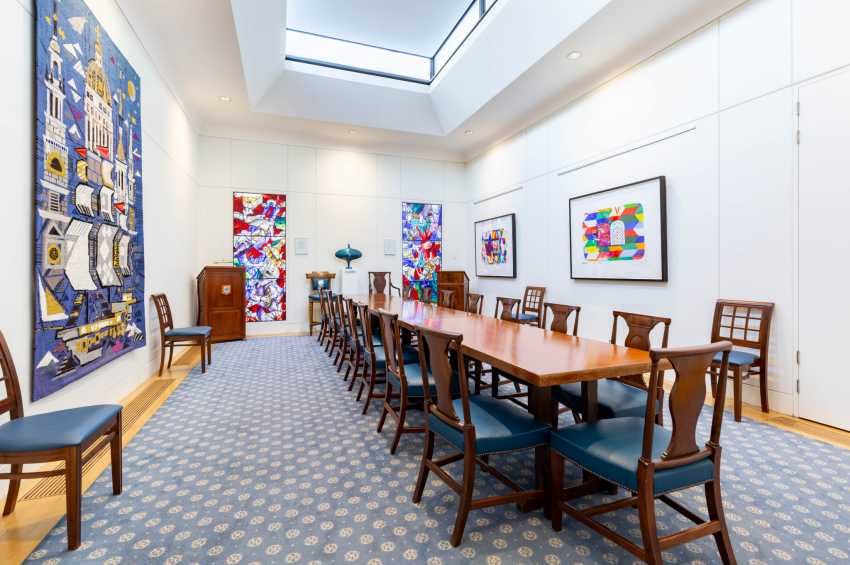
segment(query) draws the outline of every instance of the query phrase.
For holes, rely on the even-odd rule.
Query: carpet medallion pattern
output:
[[[83,544],[76,552],[66,552],[66,523],[61,520],[29,558],[32,563],[370,563],[482,563],[611,564],[636,562],[631,555],[565,516],[563,531],[555,534],[541,512],[521,513],[512,504],[471,512],[462,546],[453,549],[448,542],[458,502],[454,493],[431,474],[421,505],[410,502],[421,453],[421,435],[404,435],[397,456],[388,454],[393,428],[390,420],[381,436],[375,433],[378,405],[365,415],[312,337],[276,337],[216,345],[214,363],[203,376],[196,367],[124,451],[124,494],[112,497],[108,470],[83,497]],[[735,423],[730,417],[723,423],[723,494],[733,543],[739,563],[836,563],[850,560],[850,452],[756,422]],[[714,541],[707,538],[664,553],[668,563],[719,563]],[[533,459],[531,452],[493,457],[492,462],[525,485],[532,481]],[[639,540],[637,511],[624,510],[607,516],[608,526]],[[673,511],[659,505],[659,528],[662,535],[690,525]],[[679,500],[706,516],[703,490],[696,488],[677,494]],[[501,483],[479,472],[476,478],[476,496],[504,491]],[[700,436],[707,437],[710,417],[706,410],[700,422]],[[601,495],[587,500],[588,505],[608,498]]]

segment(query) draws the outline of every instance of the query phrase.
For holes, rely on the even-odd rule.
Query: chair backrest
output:
[[[538,315],[538,318],[541,315],[543,306],[543,299],[545,295],[546,288],[537,286],[527,286],[524,292],[522,303],[521,313],[533,313]]]
[[[354,299],[348,298],[350,299],[344,299],[346,315],[346,321],[348,333],[348,337],[352,345],[355,350],[360,350],[361,346],[357,325],[358,321],[357,308]]]
[[[759,350],[762,363],[766,364],[768,352],[770,328],[774,306],[773,302],[763,302],[728,300],[721,299],[716,301],[711,338],[711,342],[727,340],[732,342],[736,346]]]
[[[548,302],[544,304],[543,315],[539,323],[539,327],[545,328],[548,317],[548,313],[552,311],[552,320],[550,330],[559,332],[569,334],[568,323],[570,315],[574,313],[571,335],[576,337],[581,307],[579,306],[551,303]]]
[[[655,327],[660,324],[664,325],[661,348],[666,348],[668,344],[669,330],[671,319],[657,316],[618,311],[612,311],[613,317],[612,331],[610,343],[617,344],[618,320],[622,319],[627,325],[628,331],[623,346],[649,351],[652,347],[651,334]],[[630,375],[621,377],[617,379],[645,390],[653,390],[644,381],[643,375]],[[657,390],[660,396],[663,392],[663,374]]]
[[[0,372],[0,377],[4,381],[6,396],[0,402],[0,415],[9,412],[12,420],[16,419],[24,416],[23,407],[19,382],[14,363],[6,341],[2,331],[0,331]]]
[[[363,303],[357,303],[356,306],[363,331],[362,339],[365,350],[374,361],[375,355],[375,348],[373,338],[372,328],[373,312],[369,309],[367,304]]]
[[[328,311],[332,328],[336,336],[341,331],[340,323],[340,319],[337,300],[336,299],[337,295],[330,291],[329,290],[327,295],[328,299]]]
[[[371,271],[368,273],[369,277],[369,294],[382,294],[384,293],[391,294],[392,281],[391,280],[391,272],[379,272]]]
[[[412,286],[410,285],[403,285],[402,292],[402,297],[406,300],[410,300],[412,297]]]
[[[467,293],[467,299],[465,307],[466,312],[480,314],[482,313],[483,303],[483,295],[475,293]]]
[[[398,320],[398,315],[379,308],[378,313],[380,324],[380,328],[385,356],[386,370],[398,376],[401,381],[405,381],[404,363],[401,359],[402,350],[399,325]]]
[[[438,291],[439,295],[439,300],[438,302],[440,306],[449,308],[453,308],[453,302],[454,290],[441,289]]]
[[[173,328],[173,319],[168,300],[165,294],[153,294],[152,296],[159,321],[160,333],[164,335],[165,332]]]
[[[432,302],[433,300],[432,288],[430,286],[426,286],[422,285],[424,286],[420,286],[419,296],[419,300],[423,302]]]
[[[451,426],[461,429],[463,424],[471,422],[465,359],[462,350],[463,335],[419,326],[417,329],[421,372],[423,376],[423,386],[426,412],[434,415]],[[461,421],[453,406],[454,370],[450,358],[450,351],[455,351],[458,356],[457,365],[460,375],[458,382],[461,393],[463,412]],[[437,397],[436,399],[430,398],[430,379],[433,379]]]
[[[508,321],[516,321],[517,317],[516,313],[514,311],[520,302],[520,299],[505,297],[497,297],[495,306],[494,317],[497,318]]]
[[[342,294],[337,294],[335,297],[337,312],[339,318],[340,330],[345,339],[350,338],[347,318],[347,311],[345,299]]]
[[[671,438],[659,461],[654,462],[657,468],[677,467],[710,456],[715,448],[719,447],[720,430],[723,418],[726,379],[719,379],[717,392],[715,398],[710,436],[705,448],[701,450],[697,444],[696,429],[706,396],[705,375],[716,353],[723,352],[721,364],[721,374],[726,374],[732,343],[727,340],[703,346],[650,350],[651,367],[650,388],[658,387],[664,371],[660,368],[662,361],[668,362],[675,374],[673,386],[670,392],[668,406],[671,414],[672,426]],[[653,439],[657,401],[653,396],[648,397],[644,427],[642,459],[652,461]]]
[[[322,319],[327,323],[330,319],[330,314],[328,310],[328,306],[329,296],[330,291],[326,289],[320,289],[319,292],[320,308]]]

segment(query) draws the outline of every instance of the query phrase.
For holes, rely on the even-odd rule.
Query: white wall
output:
[[[242,191],[286,194],[287,200],[287,321],[248,323],[248,335],[306,331],[307,327],[308,272],[326,270],[338,273],[346,264],[334,257],[334,252],[348,244],[363,252],[363,258],[352,263],[358,272],[359,288],[367,293],[367,272],[371,270],[391,271],[394,284],[401,286],[401,201],[443,203],[443,263],[445,267],[464,268],[467,262],[468,197],[465,188],[465,169],[462,163],[406,156],[401,153],[371,153],[347,149],[305,145],[248,131],[229,130],[225,133],[201,136],[199,168],[200,196],[198,200],[198,267],[218,261],[232,261],[232,193]],[[309,238],[309,255],[295,255],[295,238]],[[396,254],[388,257],[383,254],[383,239],[395,240]]]
[[[32,315],[33,277],[32,273],[33,203],[35,181],[33,175],[34,101],[34,3],[29,0],[8,0],[0,4],[0,64],[6,70],[5,87],[0,90],[0,132],[0,167],[4,172],[4,205],[0,207],[0,222],[6,243],[2,258],[4,274],[0,279],[0,327],[9,343],[20,378],[26,414],[30,414],[82,405],[117,401],[131,392],[158,368],[159,332],[154,309],[148,304],[147,347],[131,352],[36,403],[30,403],[33,322]],[[112,39],[141,76],[144,227],[145,239],[146,298],[153,292],[166,292],[170,298],[177,324],[188,324],[192,319],[194,299],[193,276],[195,272],[195,206],[197,186],[194,175],[197,135],[113,0],[89,0],[88,4]]]
[[[472,285],[487,295],[486,309],[492,309],[495,295],[519,296],[525,284],[546,284],[548,300],[582,305],[581,334],[606,339],[610,331],[610,311],[615,308],[672,316],[671,345],[702,343],[709,338],[713,302],[717,297],[770,300],[777,304],[771,341],[770,394],[772,408],[789,413],[794,411],[795,353],[795,113],[796,89],[802,82],[850,63],[850,3],[843,0],[752,0],[729,14],[497,146],[468,164],[468,184],[473,200],[472,221],[510,212],[518,213],[518,276],[516,280],[478,279]],[[669,283],[637,283],[574,281],[569,278],[569,254],[566,223],[569,197],[658,175],[667,176],[669,269]],[[746,387],[746,401],[758,404],[758,387]]]

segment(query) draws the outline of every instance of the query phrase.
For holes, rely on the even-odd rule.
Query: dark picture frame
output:
[[[602,190],[573,197],[569,199],[570,274],[572,280],[601,280],[651,282],[668,282],[667,255],[667,221],[666,198],[666,177],[657,176]],[[640,261],[626,260],[610,260],[597,263],[601,265],[612,265],[610,277],[596,272],[591,275],[582,272],[581,265],[577,264],[576,258],[579,253],[584,254],[583,247],[583,238],[576,242],[576,227],[581,234],[581,226],[577,226],[574,211],[582,200],[588,200],[589,208],[597,206],[610,195],[615,202],[617,193],[632,192],[641,185],[646,185],[647,196],[657,216],[657,222],[653,219],[651,235],[646,233],[647,227],[643,226],[643,242],[646,246],[648,236],[650,247],[645,247]],[[654,262],[658,264],[650,274],[646,275],[646,269],[639,269]],[[635,276],[626,276],[630,265],[638,266]],[[597,204],[589,204],[594,199]],[[582,210],[583,214],[589,210]]]
[[[516,213],[509,213],[474,222],[474,247],[475,269],[476,277],[485,278],[516,278],[517,274],[516,232]],[[510,226],[508,257],[510,260],[510,274],[481,274],[479,267],[481,248],[481,242],[478,233],[479,225],[490,223],[495,225],[497,221],[509,219],[509,228]]]

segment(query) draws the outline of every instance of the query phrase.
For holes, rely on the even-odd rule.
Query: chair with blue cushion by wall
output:
[[[716,302],[712,328],[711,341],[729,340],[736,346],[745,350],[734,349],[730,355],[728,375],[733,381],[734,416],[736,421],[742,421],[742,381],[752,376],[758,376],[761,396],[761,408],[764,413],[769,412],[768,384],[769,339],[774,303],[768,302],[729,300],[720,299]],[[720,358],[713,362],[709,371],[712,384],[712,394],[716,396],[718,376],[725,374],[720,371]]]
[[[178,328],[174,327],[172,314],[168,300],[165,294],[154,294],[152,297],[158,317],[159,322],[162,348],[159,372],[160,377],[163,370],[166,346],[169,348],[168,368],[171,368],[175,346],[180,347],[186,347],[197,346],[201,348],[201,363],[202,373],[205,373],[206,365],[211,364],[212,358],[211,352],[212,344],[210,337],[213,328],[206,326],[191,326]]]
[[[546,288],[539,286],[526,286],[521,305],[517,317],[517,321],[522,324],[539,325],[542,316],[543,310],[544,299]]]
[[[118,405],[97,405],[68,409],[31,416],[24,416],[19,382],[14,364],[3,334],[0,331],[0,375],[4,381],[6,397],[0,401],[0,415],[10,412],[10,421],[0,425],[0,465],[10,465],[9,472],[0,472],[0,480],[6,479],[10,481],[2,516],[11,515],[16,506],[21,480],[64,475],[66,491],[67,535],[69,550],[77,549],[81,542],[81,510],[83,465],[110,444],[113,494],[118,495],[122,490],[122,407]],[[39,464],[58,461],[65,462],[62,469],[23,472],[24,464]]]
[[[308,321],[309,334],[312,335],[314,326],[320,326],[318,340],[321,344],[323,340],[323,335],[326,331],[327,321],[323,313],[320,313],[320,319],[315,321],[314,316],[315,305],[321,303],[321,291],[330,289],[331,281],[336,275],[327,271],[306,273],[305,277],[309,280],[310,290],[307,301]]]
[[[616,418],[569,426],[550,434],[551,489],[554,494],[551,501],[552,526],[557,532],[562,529],[562,511],[652,565],[661,565],[663,550],[709,535],[713,535],[723,563],[736,563],[723,511],[720,480],[721,458],[720,436],[726,379],[719,380],[717,400],[714,405],[709,439],[701,449],[697,442],[696,428],[703,408],[706,391],[705,372],[719,354],[721,370],[727,371],[732,342],[723,341],[704,346],[651,350],[650,391],[659,386],[663,367],[669,365],[675,374],[669,402],[673,429],[665,428],[654,422],[658,404],[652,396],[647,397],[644,416]],[[597,477],[627,489],[633,496],[592,506],[576,505],[564,500],[562,484],[565,458]],[[631,507],[638,508],[641,544],[593,517]],[[656,499],[662,502],[696,524],[693,528],[659,536],[656,520]],[[703,484],[706,498],[707,520],[681,503],[688,498],[671,498],[672,493]]]
[[[462,349],[462,335],[418,326],[420,349],[420,372],[423,376],[426,414],[424,448],[412,502],[419,504],[430,472],[434,473],[461,497],[450,542],[454,547],[460,544],[470,510],[510,503],[519,503],[543,497],[543,490],[525,490],[488,463],[487,455],[530,449],[545,450],[551,428],[547,423],[536,421],[532,415],[511,403],[481,395],[470,395],[467,384],[467,362]],[[513,492],[473,499],[476,465],[509,488]],[[433,458],[436,434],[460,451],[437,459]],[[458,460],[463,460],[463,474],[460,482],[451,477],[443,467]],[[461,370],[460,378],[456,379],[456,366]],[[455,381],[459,384],[459,399],[455,389]]]

